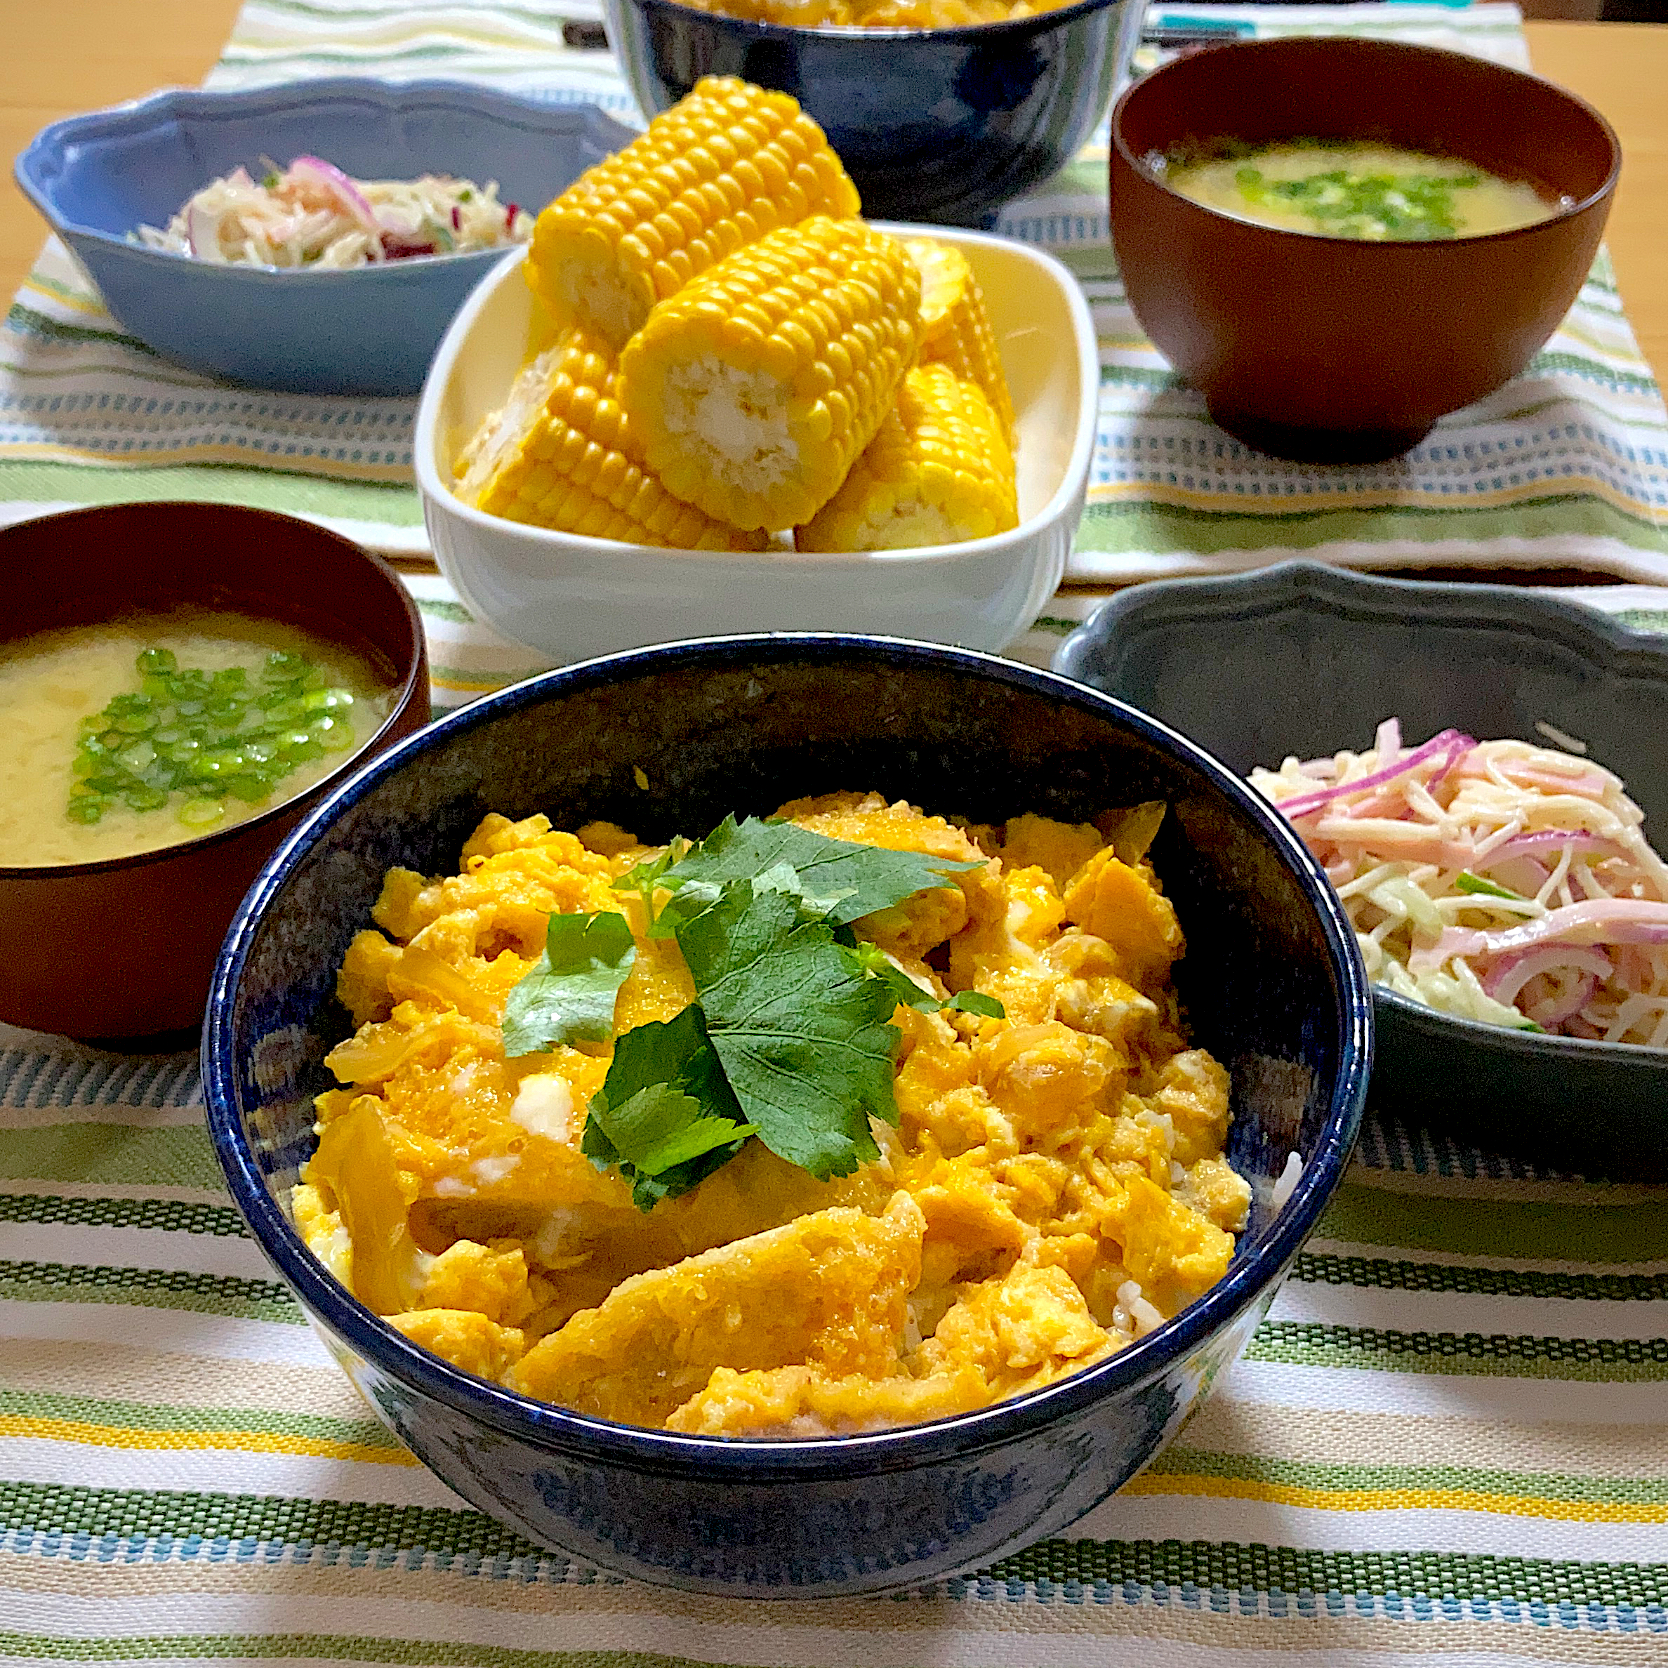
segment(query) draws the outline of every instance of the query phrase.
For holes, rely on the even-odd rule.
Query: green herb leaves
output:
[[[692,1187],[734,1156],[750,1136],[820,1179],[848,1174],[878,1154],[869,1119],[897,1123],[892,1066],[900,1033],[889,1021],[900,1002],[927,1013],[945,1007],[1001,1018],[1001,1003],[976,991],[945,1001],[904,974],[877,946],[856,941],[849,924],[928,888],[948,886],[951,874],[978,864],[834,841],[789,824],[728,818],[697,846],[676,845],[617,880],[614,889],[639,895],[653,937],[675,937],[698,999],[669,1021],[638,1025],[619,1035],[605,1083],[591,1102],[580,1148],[600,1167],[618,1165],[640,1210]],[[506,1054],[521,1054],[567,1041],[609,1036],[614,1001],[634,956],[625,918],[608,914],[551,917],[546,954],[511,993],[505,1009]]]
[[[694,979],[712,1047],[745,1115],[771,1150],[822,1179],[855,1170],[859,1162],[879,1156],[867,1120],[898,1121],[892,1090],[892,1059],[900,1033],[888,1023],[897,1002],[884,982],[868,978],[852,951],[838,944],[827,921],[803,919],[798,899],[778,890],[755,890],[755,882],[740,879],[727,885],[717,900],[678,928],[677,939]]]
[[[668,865],[665,854],[651,865],[640,865],[615,883],[617,890],[643,890],[646,869],[659,868],[653,883],[674,889],[671,921],[688,912],[689,902],[709,903],[727,883],[743,879],[769,882],[772,889],[794,891],[815,914],[839,926],[892,906],[921,890],[948,885],[947,875],[979,867],[979,863],[865,846],[821,836],[790,823],[728,817],[707,838]]]
[[[509,993],[502,1018],[505,1055],[512,1058],[580,1040],[604,1041],[612,1034],[615,999],[635,959],[636,947],[625,916],[605,911],[596,915],[553,914],[548,921],[546,948],[538,963]]]

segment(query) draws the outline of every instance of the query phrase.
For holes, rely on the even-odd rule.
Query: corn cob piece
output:
[[[944,364],[930,364],[910,371],[894,408],[833,497],[810,522],[795,529],[795,545],[801,551],[845,551],[895,549],[961,542],[1008,530],[1018,523],[1013,459],[991,405],[977,383],[960,381]]]
[[[905,245],[922,274],[922,339],[920,363],[946,363],[959,379],[978,383],[992,405],[1011,449],[1017,446],[1016,418],[999,351],[977,280],[961,250],[929,239],[909,239]]]
[[[743,528],[782,528],[809,519],[834,492],[889,410],[918,346],[920,279],[902,245],[855,219],[816,218],[780,230],[727,258],[658,306],[621,355],[619,397],[653,467],[671,491],[713,516]]]
[[[504,408],[487,419],[456,461],[457,495],[487,513],[549,529],[606,539],[684,549],[758,550],[765,540],[714,520],[671,494],[643,464],[642,453],[615,396],[615,365],[608,348],[578,327],[572,327],[551,347],[531,361],[518,376]]]
[[[707,77],[621,152],[589,170],[538,215],[525,272],[535,293],[559,319],[575,319],[599,333],[617,352],[642,325],[653,305],[733,251],[812,215],[855,216],[860,197],[820,128],[791,97],[730,78]]]

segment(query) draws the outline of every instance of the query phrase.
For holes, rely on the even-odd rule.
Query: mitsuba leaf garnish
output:
[[[661,1198],[684,1192],[730,1159],[756,1130],[747,1123],[709,1041],[702,1009],[693,1003],[668,1021],[648,1022],[620,1035],[603,1087],[592,1098],[580,1148],[601,1169],[618,1164],[639,1209],[647,1211]],[[693,1142],[696,1149],[680,1153],[672,1144],[679,1135]]]
[[[824,918],[841,926],[894,905],[922,890],[946,886],[950,875],[982,866],[979,861],[965,861],[862,845],[829,838],[787,822],[770,822],[749,818],[738,824],[732,815],[664,872],[662,883],[677,891],[694,884],[720,889],[732,881],[770,876],[785,866],[797,877],[797,891],[806,901],[828,900]]]
[[[836,841],[790,824],[729,818],[696,846],[677,844],[614,881],[615,890],[639,896],[651,936],[675,938],[693,980],[697,1000],[670,1020],[635,1027],[618,1036],[607,1078],[591,1102],[580,1146],[599,1168],[618,1167],[642,1211],[693,1186],[733,1157],[750,1136],[820,1179],[849,1173],[878,1154],[869,1119],[897,1124],[892,1068],[900,1033],[889,1021],[900,1002],[925,1013],[949,1007],[980,1016],[1003,1016],[1002,1004],[973,990],[944,1000],[909,976],[876,946],[855,940],[850,924],[980,864]]]
[[[961,1011],[981,1017],[1005,1018],[1005,1008],[999,999],[976,990],[963,990],[944,1000],[917,982],[893,962],[879,947],[869,943],[855,943],[850,952],[857,966],[868,977],[884,984],[897,1005],[906,1005],[919,1012],[950,1010]]]
[[[677,940],[697,990],[710,1041],[744,1113],[768,1148],[821,1179],[853,1172],[860,1162],[878,1157],[868,1117],[897,1123],[891,1064],[900,1033],[887,1022],[897,1003],[888,989],[856,968],[826,922],[802,920],[796,898],[778,891],[755,892],[751,879],[731,882],[714,903],[678,926]]]
[[[581,1040],[604,1041],[613,1033],[615,999],[635,959],[636,948],[628,922],[617,912],[593,914],[553,914],[548,922],[545,948],[537,964],[511,989],[506,1000],[502,1022],[505,1055],[513,1058]]]
[[[624,875],[613,882],[613,890],[623,892],[636,892],[642,901],[645,917],[652,920],[654,913],[654,893],[663,883],[664,874],[689,850],[687,841],[675,838],[657,857],[640,862]]]

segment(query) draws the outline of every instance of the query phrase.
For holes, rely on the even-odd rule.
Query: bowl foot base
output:
[[[1431,424],[1403,428],[1335,430],[1277,423],[1209,405],[1211,418],[1226,432],[1256,450],[1280,458],[1306,462],[1353,464],[1382,462],[1407,452],[1430,432]]]

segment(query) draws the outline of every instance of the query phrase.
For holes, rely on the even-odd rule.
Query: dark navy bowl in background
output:
[[[127,237],[143,223],[163,229],[192,193],[235,168],[317,154],[358,178],[413,178],[428,171],[499,184],[501,201],[536,211],[587,168],[631,140],[633,133],[592,106],[556,106],[477,85],[433,80],[395,83],[363,78],[330,78],[238,92],[166,91],[133,103],[56,122],[42,131],[15,161],[17,183],[89,271],[121,326],[164,357],[207,375],[258,388],[342,394],[411,395],[418,392],[436,345],[466,295],[505,252],[502,248],[343,270],[287,270],[216,263],[149,249]]]
[[[1370,745],[1379,720],[1398,715],[1410,744],[1451,725],[1478,737],[1544,740],[1534,726],[1543,721],[1588,743],[1592,759],[1618,773],[1646,814],[1645,833],[1660,852],[1668,829],[1668,636],[1633,631],[1618,620],[1542,589],[1360,575],[1310,562],[1290,562],[1252,573],[1133,586],[1101,607],[1055,655],[1055,668],[1140,707],[1188,734],[1238,772]],[[1449,1016],[1374,986],[1378,1036],[1373,1103],[1485,1147],[1591,1173],[1668,1175],[1668,1051],[1522,1032]]]
[[[637,101],[652,115],[678,101],[703,74],[731,75],[791,94],[820,125],[859,189],[867,218],[981,226],[1002,206],[1067,163],[1103,118],[1138,31],[1141,8],[1116,0],[1087,0],[1010,22],[931,30],[816,29],[756,22],[697,10],[669,0],[603,0],[610,41]]]
[[[1313,860],[1275,814],[1199,749],[1134,710],[1068,681],[982,655],[884,639],[781,635],[676,644],[593,661],[487,697],[414,737],[329,799],[276,856],[247,897],[218,965],[202,1053],[211,1131],[234,1197],[259,1242],[371,1405],[411,1449],[465,1499],[540,1543],[624,1574],[696,1591],[798,1597],[905,1586],[975,1565],[1071,1524],[1148,1462],[1245,1342],[1341,1176],[1359,1124],[1371,1054],[1371,1012],[1363,965],[1338,903]],[[650,841],[712,826],[726,813],[767,813],[785,798],[843,787],[870,789],[983,821],[1031,810],[1071,818],[1158,797],[1170,806],[1153,855],[1189,938],[1176,978],[1197,1039],[1231,1067],[1235,1113],[1229,1155],[1255,1189],[1251,1218],[1226,1279],[1181,1315],[1111,1359],[1028,1397],[934,1424],[866,1435],[802,1441],[735,1441],[619,1426],[518,1397],[428,1354],[356,1302],[303,1246],[289,1217],[288,1192],[313,1145],[312,1095],[332,1083],[321,1059],[352,1027],[333,997],[335,973],[352,935],[366,925],[389,866],[454,873],[461,844],[485,812],[546,813],[559,828],[610,817]],[[1271,1210],[1271,1187],[1294,1149],[1304,1174],[1283,1210]]]

